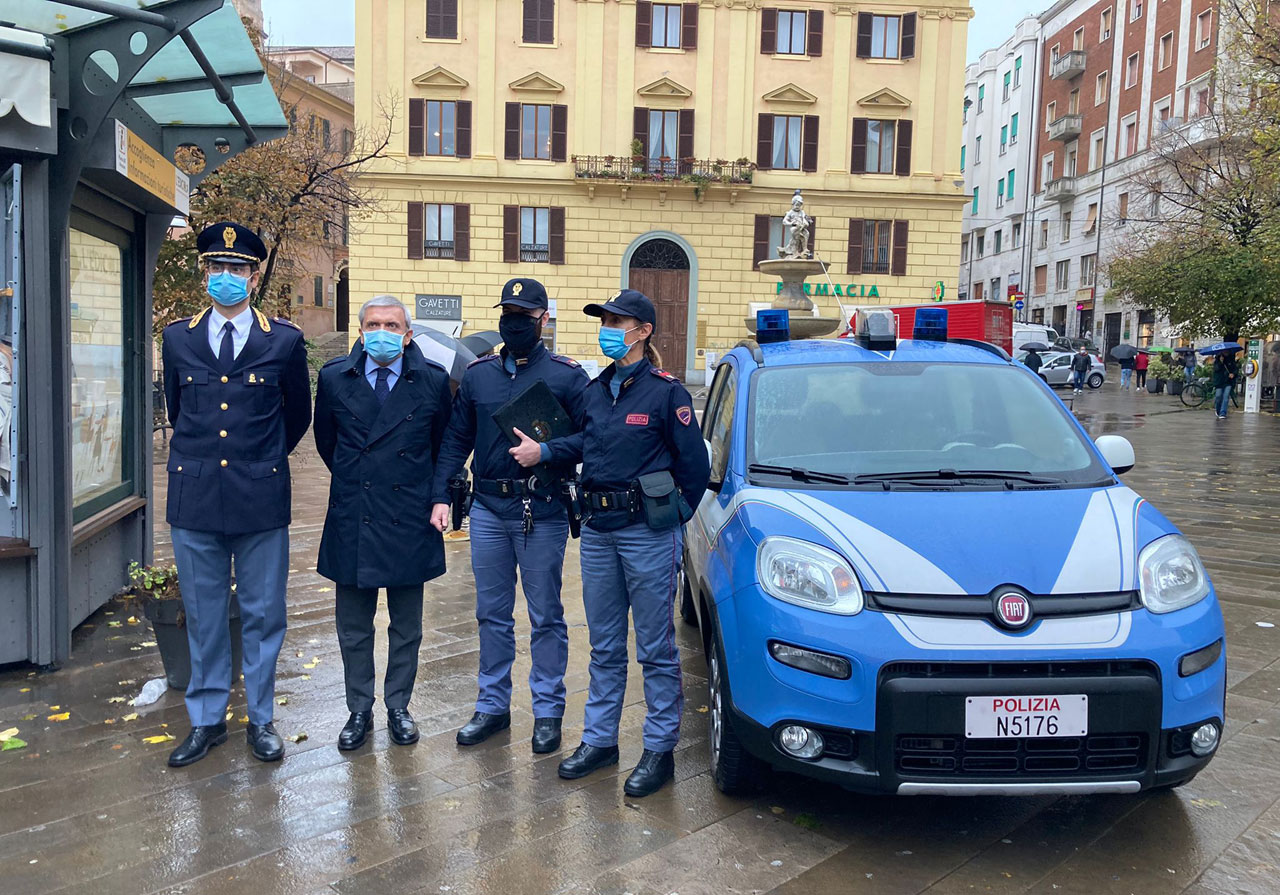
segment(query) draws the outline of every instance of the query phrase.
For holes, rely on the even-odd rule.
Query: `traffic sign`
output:
[[[1015,310],[1022,310],[1024,306],[1024,302],[1021,300],[1017,300],[1014,304]]]

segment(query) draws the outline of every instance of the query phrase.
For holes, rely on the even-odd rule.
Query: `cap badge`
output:
[[[222,236],[224,243],[226,249],[233,249],[236,239],[236,232],[234,228],[230,226],[228,226],[223,229]]]
[[[610,301],[617,300],[621,295],[623,291],[619,290],[610,297]]]
[[[519,296],[523,289],[523,283],[518,282],[513,285],[512,290],[512,296]]]

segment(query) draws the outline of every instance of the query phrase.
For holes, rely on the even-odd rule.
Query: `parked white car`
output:
[[[1073,354],[1066,352],[1041,352],[1042,365],[1038,372],[1042,379],[1052,387],[1067,387],[1072,382],[1070,365]],[[1089,354],[1093,366],[1086,380],[1087,386],[1092,389],[1098,389],[1104,384],[1106,376],[1106,367],[1096,354]],[[1024,363],[1028,352],[1017,351],[1014,359]]]

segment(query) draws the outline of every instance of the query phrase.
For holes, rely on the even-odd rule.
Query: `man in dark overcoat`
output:
[[[339,737],[338,748],[350,751],[363,745],[371,729],[374,696],[373,625],[380,588],[386,588],[389,617],[387,665],[383,695],[391,738],[397,745],[416,743],[420,733],[408,709],[416,674],[422,631],[423,584],[446,571],[442,535],[430,522],[432,482],[441,441],[451,414],[450,377],[440,365],[426,359],[413,341],[408,309],[397,299],[386,295],[372,298],[359,310],[361,336],[347,357],[332,360],[320,371],[313,428],[319,455],[332,474],[329,503],[316,570],[336,583],[336,630],[344,665],[346,699],[350,716]]]

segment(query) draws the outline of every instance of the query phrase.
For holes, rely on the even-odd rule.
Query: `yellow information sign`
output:
[[[117,120],[115,131],[115,168],[118,173],[174,207],[183,214],[189,214],[189,178],[140,137],[132,132],[121,122]]]

